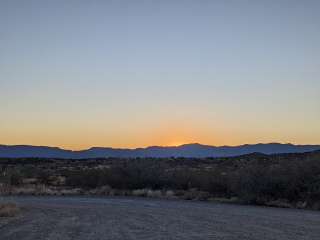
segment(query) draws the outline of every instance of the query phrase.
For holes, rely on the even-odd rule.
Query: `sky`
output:
[[[25,144],[55,146],[71,149],[84,149],[94,146],[127,147],[131,148],[155,145],[169,146],[195,142],[210,145],[237,145],[241,144],[275,142],[302,144],[320,144],[320,1],[271,0],[261,1],[232,0],[228,1],[190,1],[186,0],[156,1],[108,1],[96,0],[90,1],[0,0],[0,144]]]

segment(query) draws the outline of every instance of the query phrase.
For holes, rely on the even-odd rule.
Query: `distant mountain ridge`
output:
[[[195,158],[216,157],[227,157],[236,156],[253,153],[273,154],[282,153],[299,153],[320,150],[320,145],[299,145],[275,143],[257,144],[248,144],[237,146],[212,146],[195,143],[196,144],[187,144],[179,146],[170,147],[154,146],[144,148],[128,149],[123,149],[103,147],[95,147],[85,150],[75,151],[63,149],[55,147],[24,145],[0,145],[0,158],[26,158],[30,157],[45,158],[80,159],[85,158],[94,158],[117,157],[125,158],[148,157],[160,158],[171,157],[191,157]]]

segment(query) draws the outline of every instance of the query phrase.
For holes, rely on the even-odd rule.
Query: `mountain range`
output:
[[[0,158],[27,158],[31,157],[42,158],[52,158],[73,159],[96,158],[116,157],[121,158],[152,157],[156,158],[177,157],[203,158],[210,157],[225,157],[236,156],[258,152],[259,153],[267,154],[288,153],[296,153],[307,152],[316,150],[320,150],[320,145],[299,145],[275,143],[257,144],[248,144],[237,146],[215,146],[203,145],[195,143],[196,144],[187,144],[179,146],[168,147],[158,146],[153,146],[144,148],[128,149],[124,149],[105,147],[95,147],[85,150],[75,151],[63,149],[57,147],[22,145],[0,145]]]

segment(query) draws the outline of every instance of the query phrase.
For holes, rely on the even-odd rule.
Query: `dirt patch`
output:
[[[84,240],[88,239],[97,240],[108,240],[139,239],[143,240],[180,239],[209,239],[232,240],[240,239],[253,240],[320,240],[320,212],[316,211],[252,206],[203,202],[198,201],[168,200],[163,200],[152,198],[120,197],[33,197],[19,196],[21,197],[10,197],[10,202],[15,202],[22,208],[27,210],[18,218],[13,218],[8,221],[0,218],[0,240],[32,240],[36,239],[59,240]]]

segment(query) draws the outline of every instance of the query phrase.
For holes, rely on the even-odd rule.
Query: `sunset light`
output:
[[[320,240],[320,0],[114,0],[0,0],[0,240],[93,240],[112,239],[117,240],[196,239],[297,240]]]

